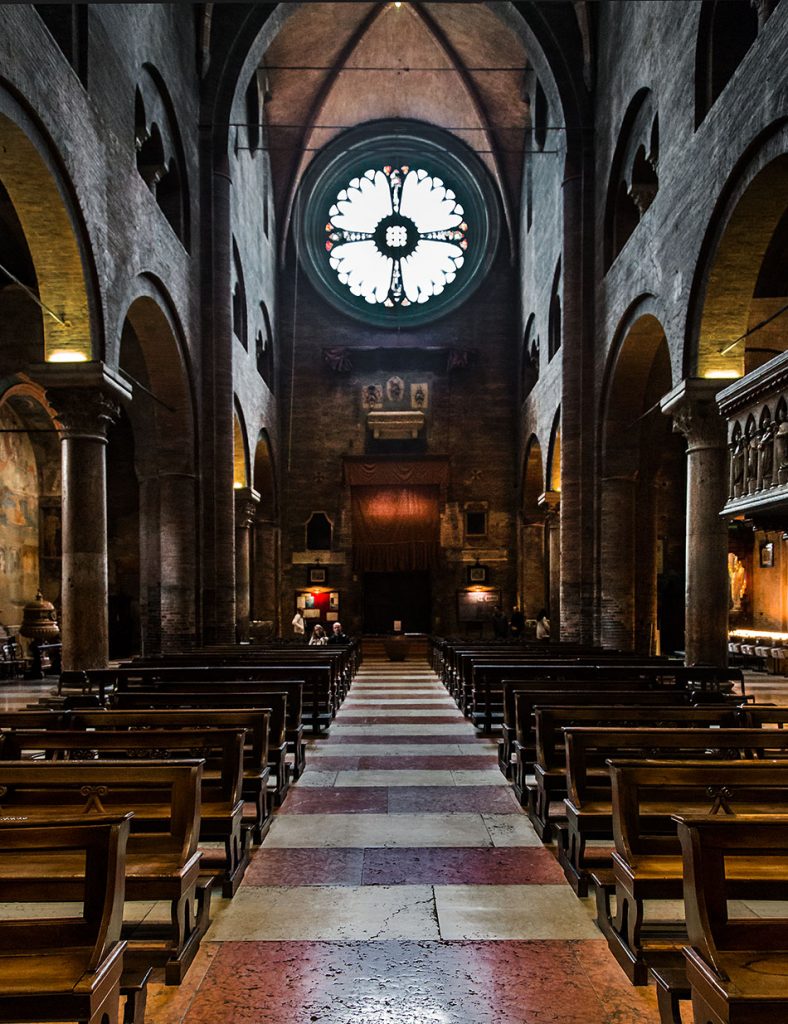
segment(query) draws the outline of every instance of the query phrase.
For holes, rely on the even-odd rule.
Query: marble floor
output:
[[[551,850],[542,846],[497,769],[494,742],[478,738],[426,665],[366,661],[328,736],[309,743],[306,774],[291,790],[233,901],[214,900],[213,924],[182,986],[150,985],[147,1024],[591,1024],[658,1024],[654,989],[633,989],[613,960],[594,923],[591,902],[578,900],[565,882]]]

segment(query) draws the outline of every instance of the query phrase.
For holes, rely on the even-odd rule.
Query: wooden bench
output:
[[[202,760],[171,762],[55,761],[0,762],[0,791],[3,816],[43,824],[70,816],[92,821],[96,815],[134,813],[126,853],[126,902],[169,902],[171,922],[156,926],[141,925],[131,918],[123,930],[132,951],[164,965],[166,984],[179,984],[193,959],[209,923],[210,887],[200,882],[200,854],[198,848]],[[76,854],[70,859],[62,855],[39,866],[31,860],[19,864],[15,874],[7,873],[2,882],[18,901],[77,901],[82,898],[84,863]]]
[[[161,691],[176,694],[202,694],[253,691],[257,693],[286,693],[288,698],[285,710],[285,739],[287,750],[292,756],[292,776],[297,781],[305,767],[305,745],[303,735],[304,684],[300,680],[280,679],[275,682],[239,680],[217,682],[200,677],[193,681],[179,680],[150,680],[143,686],[122,679],[108,703],[113,706],[118,706],[118,698],[124,693]],[[271,736],[271,747],[275,747],[275,737]]]
[[[571,727],[664,728],[686,728],[733,727],[738,724],[737,708],[725,708],[673,706],[659,707],[636,705],[599,706],[583,704],[562,707],[536,706],[534,716],[536,756],[534,767],[535,783],[528,785],[528,815],[537,833],[544,843],[552,838],[555,823],[566,821],[563,801],[567,794],[567,775],[566,750],[563,729]],[[560,810],[556,816],[554,805],[560,802]],[[601,769],[607,775],[606,765],[602,764]]]
[[[535,709],[540,706],[559,707],[581,704],[606,708],[618,705],[653,707],[689,706],[687,695],[681,691],[656,691],[626,688],[620,683],[619,688],[601,690],[589,684],[579,689],[573,684],[571,689],[566,689],[559,683],[552,684],[546,689],[525,683],[525,688],[514,692],[515,703],[516,729],[512,755],[514,759],[512,772],[514,792],[521,804],[527,805],[529,780],[536,758]]]
[[[219,709],[226,710],[264,710],[269,712],[269,738],[268,755],[273,783],[272,796],[276,805],[281,805],[288,791],[290,782],[290,770],[287,760],[286,728],[288,699],[286,692],[210,689],[194,691],[172,693],[166,690],[136,691],[115,694],[112,699],[112,710],[131,711],[192,709],[197,710]]]
[[[671,762],[765,757],[788,758],[788,735],[757,729],[724,728],[694,729],[661,728],[569,727],[564,730],[566,766],[567,796],[565,800],[566,826],[561,835],[558,858],[567,879],[579,895],[586,895],[590,868],[600,878],[600,869],[608,868],[612,862],[607,853],[587,854],[588,840],[613,840],[615,830],[613,798],[608,758],[624,758],[645,763],[657,759]],[[660,803],[655,812],[657,825],[663,820],[664,812]],[[644,817],[643,825],[648,824],[650,818]]]
[[[113,710],[94,712],[74,712],[67,716],[67,727],[78,729],[117,730],[186,729],[191,731],[206,729],[227,729],[245,732],[242,791],[244,801],[253,805],[255,814],[249,815],[244,811],[243,824],[251,830],[253,842],[259,844],[268,832],[272,819],[268,796],[268,783],[270,772],[268,761],[268,743],[270,712],[256,709],[216,709],[198,710],[181,708],[130,712]]]
[[[276,664],[261,665],[241,664],[210,666],[171,666],[122,668],[102,670],[92,675],[100,675],[105,693],[138,689],[149,690],[170,684],[211,685],[235,689],[251,683],[266,683],[278,685],[295,682],[302,683],[302,717],[304,726],[309,727],[315,736],[328,729],[336,712],[332,683],[333,675],[329,665]]]
[[[674,816],[753,815],[766,818],[788,811],[788,761],[718,761],[688,762],[664,761],[635,762],[610,760],[613,799],[614,850],[612,879],[616,902],[615,917],[610,912],[610,881],[604,874],[596,876],[598,922],[617,961],[635,985],[647,984],[649,966],[659,966],[660,957],[674,953],[686,943],[685,922],[646,922],[646,901],[681,900],[683,893],[683,863]],[[788,894],[788,876],[775,877],[773,873],[760,874],[743,858],[733,862],[728,880],[731,899],[785,899]]]
[[[107,817],[90,824],[55,820],[47,827],[31,827],[0,818],[0,901],[17,902],[20,896],[9,880],[34,863],[45,864],[63,858],[81,863],[77,900],[83,907],[79,918],[25,917],[0,921],[0,1022],[37,1022],[70,1020],[92,1024],[117,1024],[126,942],[121,939],[124,897],[125,857],[131,815]]]
[[[741,889],[740,878],[743,873],[761,881],[765,899],[786,899],[788,882],[788,818],[717,818],[675,818],[684,864],[684,897],[688,944],[684,949],[687,981],[690,986],[695,1020],[710,1024],[752,1024],[756,1022],[788,1023],[788,907],[780,917],[736,918],[728,902]]]
[[[201,785],[199,838],[201,843],[222,842],[225,852],[219,868],[223,895],[229,899],[234,895],[249,863],[249,841],[243,822],[242,786],[245,731],[218,728],[198,731],[153,729],[126,731],[104,730],[60,730],[17,731],[5,734],[4,757],[16,760],[33,751],[44,751],[46,757],[55,760],[88,759],[92,757],[134,761],[180,759],[198,757],[204,759]],[[203,851],[201,871],[213,856]]]

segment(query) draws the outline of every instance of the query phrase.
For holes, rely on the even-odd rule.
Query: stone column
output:
[[[635,480],[628,476],[603,477],[601,491],[601,534],[600,538],[601,602],[600,640],[603,647],[630,650],[634,648],[635,628]]]
[[[545,519],[544,514],[525,516],[521,525],[522,567],[522,591],[521,606],[526,618],[534,618],[541,608],[546,607],[545,588]]]
[[[707,663],[723,666],[727,663],[727,641],[729,586],[727,570],[727,523],[720,514],[726,502],[728,481],[725,421],[720,417],[715,400],[716,392],[720,390],[720,380],[690,378],[683,381],[661,400],[661,410],[674,419],[674,429],[687,437],[687,494],[686,609],[685,643],[687,664]]]
[[[547,609],[549,614],[551,638],[557,640],[560,636],[561,598],[561,557],[562,553],[561,540],[561,494],[555,491],[543,492],[538,499],[539,507],[544,510],[547,535]]]
[[[278,562],[277,558],[278,544],[278,528],[275,522],[268,519],[257,517],[254,526],[254,546],[252,592],[252,611],[255,619],[270,622],[272,631],[275,636],[277,629]]]
[[[251,543],[250,535],[257,505],[259,501],[259,494],[251,488],[235,489],[235,550],[236,624],[237,639],[242,642],[249,641],[250,595],[251,570],[250,565]]]
[[[46,389],[47,399],[56,413],[61,441],[62,473],[62,611],[63,669],[68,671],[105,668],[108,660],[108,607],[106,458],[107,428],[119,414],[119,399],[132,396],[129,387],[102,363],[83,364],[48,364],[34,374]]]

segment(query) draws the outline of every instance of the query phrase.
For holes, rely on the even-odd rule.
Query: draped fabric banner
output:
[[[437,560],[440,532],[439,503],[439,488],[435,486],[408,486],[386,487],[354,486],[351,490],[353,535],[354,568],[358,571],[413,571],[431,568]]]
[[[344,464],[345,482],[351,486],[370,486],[393,487],[399,485],[427,485],[446,486],[448,482],[448,461],[444,459],[422,459],[412,461],[400,460],[366,462],[346,460]]]

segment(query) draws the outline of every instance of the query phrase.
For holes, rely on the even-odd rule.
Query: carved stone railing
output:
[[[728,500],[723,511],[724,515],[761,515],[788,513],[788,351],[722,390],[716,397],[720,412],[727,421],[730,472]]]

